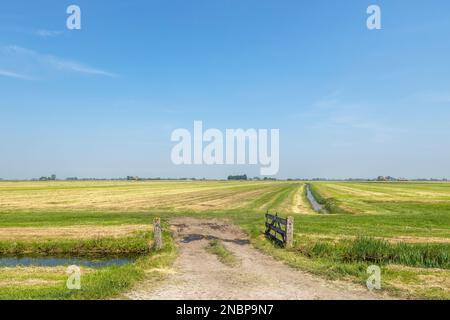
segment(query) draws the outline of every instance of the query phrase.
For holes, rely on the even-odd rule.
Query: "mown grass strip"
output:
[[[217,256],[219,260],[220,261],[226,265],[227,265],[232,267],[237,265],[238,261],[235,255],[224,246],[221,241],[220,241],[216,239],[211,241],[210,241],[207,247],[207,251]]]

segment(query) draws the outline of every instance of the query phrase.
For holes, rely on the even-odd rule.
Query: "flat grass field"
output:
[[[28,255],[39,256],[61,255],[75,257],[98,256],[137,256],[134,262],[120,266],[96,267],[82,267],[82,290],[67,290],[66,285],[67,276],[65,266],[49,267],[28,266],[0,267],[0,299],[98,299],[119,298],[138,281],[145,278],[156,283],[164,278],[177,255],[177,249],[170,232],[169,223],[171,218],[183,216],[226,219],[240,226],[248,235],[254,246],[292,266],[332,280],[347,281],[364,286],[368,275],[365,271],[369,265],[376,264],[382,268],[382,293],[401,298],[450,299],[450,182],[308,182],[318,201],[325,205],[328,211],[324,214],[313,212],[306,198],[304,182],[287,181],[80,181],[16,182],[0,181],[0,257]],[[264,214],[267,210],[293,216],[295,220],[294,248],[288,250],[277,248],[264,238]],[[164,249],[158,252],[151,250],[153,217],[161,217],[164,231]]]

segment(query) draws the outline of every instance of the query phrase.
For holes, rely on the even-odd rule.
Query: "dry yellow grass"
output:
[[[14,267],[4,267],[0,268],[0,287],[17,287],[48,286],[53,286],[59,283],[62,284],[67,280],[67,272],[66,274],[67,267],[63,266],[50,267],[36,266],[18,266]],[[86,267],[81,267],[81,273],[86,274],[94,272],[94,269]]]
[[[292,201],[292,207],[291,211],[294,213],[299,214],[317,214],[312,209],[309,203],[307,203],[308,200],[306,199],[304,195],[305,190],[305,184],[301,184],[295,194]]]
[[[392,279],[388,276],[384,281],[389,285],[401,290],[405,293],[415,296],[429,292],[425,295],[429,296],[431,291],[439,292],[440,299],[450,299],[450,271],[444,269],[418,268],[396,265],[389,265],[385,267],[386,269],[399,272],[399,271],[409,275],[406,279]],[[435,298],[432,295],[431,298]]]
[[[49,285],[53,285],[63,282],[60,280],[56,280],[40,279],[36,279],[30,278],[32,279],[12,280],[0,280],[0,287],[15,286],[38,286]]]
[[[38,266],[16,266],[14,267],[4,267],[0,268],[2,277],[10,277],[19,274],[35,275],[40,274],[65,274],[67,268],[63,266],[52,267]],[[88,268],[82,267],[83,272],[87,272]]]
[[[320,183],[320,191],[324,197],[345,196],[351,198],[356,198],[360,200],[383,201],[408,201],[431,202],[450,201],[450,188],[444,184],[436,184],[430,183],[426,184],[412,183],[389,183],[391,184],[383,183],[358,183],[360,184],[332,182],[330,183]]]
[[[258,197],[279,187],[277,183],[259,182],[251,182],[181,181],[82,181],[74,182],[56,181],[54,182],[0,182],[0,208],[5,211],[20,210],[82,210],[125,211],[129,210],[140,211],[155,209],[171,209],[176,210],[180,209],[201,211],[214,209],[219,210],[243,207]]]
[[[398,236],[394,237],[372,237],[375,239],[385,240],[391,243],[396,243],[425,244],[450,244],[450,238],[438,237],[429,237],[407,236]],[[343,235],[345,234],[337,235],[333,235],[309,233],[310,234],[299,234],[298,237],[305,241],[314,242],[319,241],[338,242],[342,240],[353,240],[357,238],[357,236],[351,235]]]
[[[351,195],[359,197],[368,197],[386,200],[392,199],[394,197],[390,194],[385,192],[379,192],[366,190],[358,188],[355,188],[338,184],[326,184],[327,188],[335,190],[339,192],[345,193]],[[325,190],[325,196],[330,196],[332,195],[328,194]]]
[[[410,243],[421,243],[436,244],[440,243],[444,244],[450,244],[450,238],[431,237],[427,237],[407,236],[399,236],[397,237],[385,238],[387,241],[395,243],[401,242]]]
[[[127,225],[105,226],[89,226],[84,225],[80,226],[74,225],[75,226],[53,227],[14,227],[0,228],[0,240],[27,240],[31,239],[35,240],[46,239],[55,239],[59,238],[72,239],[88,239],[104,237],[124,237],[138,231],[152,230],[150,225]]]

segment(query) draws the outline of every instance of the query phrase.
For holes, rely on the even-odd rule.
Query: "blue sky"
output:
[[[389,175],[413,178],[422,177],[450,178],[450,15],[450,3],[446,0],[419,1],[335,0],[302,1],[246,0],[74,1],[32,1],[16,0],[0,5],[0,178],[30,178],[55,173],[59,177],[119,177],[130,175],[149,177],[223,177],[237,173],[258,174],[260,166],[174,166],[170,159],[170,133],[177,128],[192,128],[194,120],[202,120],[206,128],[280,128],[280,169],[278,177],[323,177],[338,178]],[[381,5],[383,30],[371,31],[366,28],[366,9],[371,4]],[[79,5],[82,12],[82,30],[66,30],[66,7],[71,4]]]

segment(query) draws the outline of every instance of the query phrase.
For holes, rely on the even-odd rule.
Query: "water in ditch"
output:
[[[310,203],[313,208],[314,211],[319,212],[323,212],[324,206],[318,203],[314,196],[310,190],[309,186],[306,186],[307,197]]]
[[[93,268],[115,266],[120,266],[128,264],[133,262],[135,258],[114,257],[108,258],[88,258],[66,257],[41,257],[14,256],[10,257],[0,257],[0,267],[32,266],[43,266],[47,267],[66,266],[73,265],[89,267]]]

